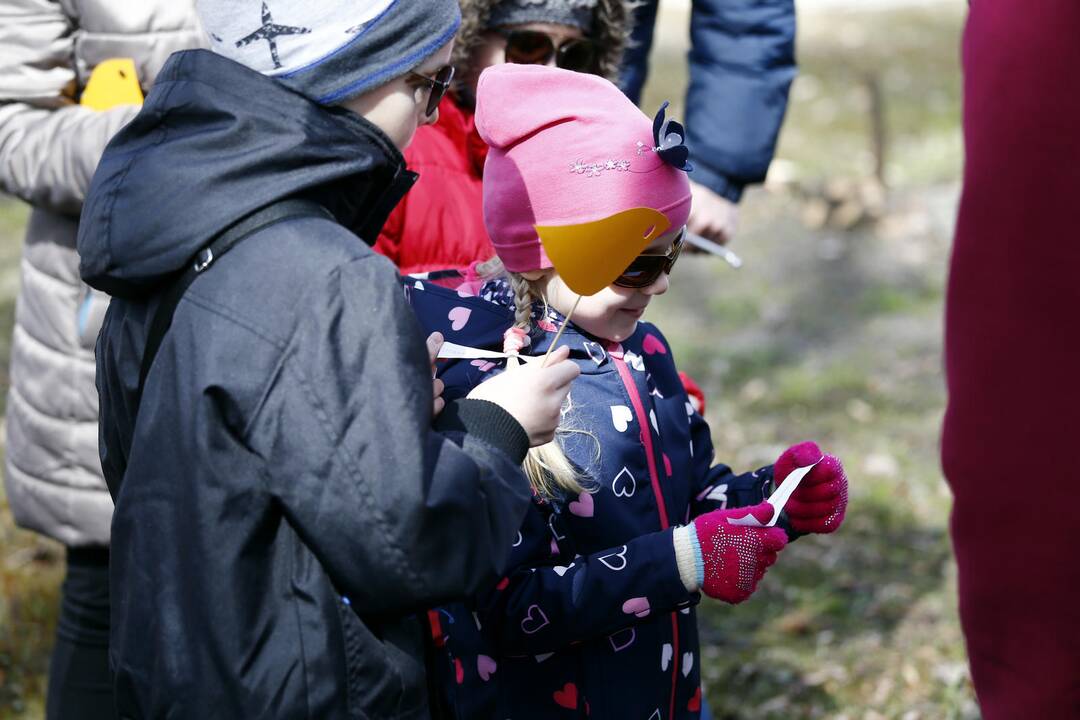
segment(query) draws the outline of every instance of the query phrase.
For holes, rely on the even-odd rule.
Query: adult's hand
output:
[[[739,210],[738,205],[719,195],[704,185],[690,181],[693,200],[693,207],[687,223],[688,230],[720,244],[727,244],[737,232],[739,220]],[[686,248],[691,249],[693,245]]]
[[[535,447],[552,441],[561,417],[561,409],[572,382],[580,373],[580,368],[568,358],[570,349],[564,345],[552,352],[544,366],[539,362],[530,362],[502,373],[480,384],[468,394],[469,398],[487,400],[501,406],[519,422],[529,437],[530,446]]]

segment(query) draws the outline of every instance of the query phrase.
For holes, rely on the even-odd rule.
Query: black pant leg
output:
[[[55,647],[51,658],[46,708],[46,720],[114,720],[116,715],[113,697],[113,687],[108,658],[109,620],[109,590],[108,549],[100,547],[87,548],[69,548],[67,554],[67,572],[62,589],[61,607]]]

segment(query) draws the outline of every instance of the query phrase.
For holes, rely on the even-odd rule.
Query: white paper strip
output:
[[[438,355],[438,359],[504,359],[511,356],[505,353],[475,348],[450,342],[444,342]],[[530,356],[520,355],[519,358],[528,362],[539,360],[542,358]]]
[[[695,233],[687,232],[686,237],[687,242],[702,250],[721,257],[732,267],[736,269],[741,268],[743,264],[742,260],[738,255],[728,248],[724,246],[709,240]]]
[[[787,476],[766,502],[773,506],[774,510],[772,518],[768,522],[763,524],[751,515],[736,519],[728,519],[729,524],[754,527],[771,527],[775,525],[779,518],[781,512],[795,490],[803,479],[818,462],[809,465],[797,468]]]

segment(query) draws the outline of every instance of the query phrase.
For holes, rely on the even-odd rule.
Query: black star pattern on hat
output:
[[[262,6],[262,26],[250,34],[236,42],[236,47],[240,48],[257,41],[264,40],[268,41],[275,70],[282,67],[277,50],[276,38],[280,36],[306,34],[312,31],[308,28],[273,24],[271,14],[265,1]]]

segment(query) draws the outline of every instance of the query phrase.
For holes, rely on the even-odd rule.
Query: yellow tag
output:
[[[580,295],[592,295],[610,285],[651,242],[665,233],[671,223],[665,215],[654,209],[641,207],[626,210],[599,221],[567,226],[535,226],[547,255],[557,272],[569,288]]]
[[[103,111],[119,105],[142,105],[144,97],[138,79],[134,61],[130,58],[114,58],[102,62],[95,67],[81,97],[80,104],[95,110]]]

